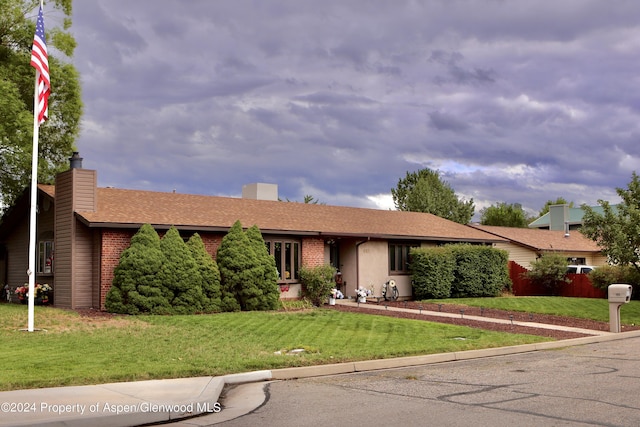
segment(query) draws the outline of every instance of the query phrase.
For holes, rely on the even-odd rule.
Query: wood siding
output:
[[[55,232],[56,272],[55,271],[54,299],[56,306],[66,308],[79,308],[92,307],[93,299],[94,277],[94,245],[92,241],[93,233],[75,218],[75,211],[95,211],[97,204],[96,190],[97,182],[97,175],[95,171],[80,169],[72,169],[58,175],[56,179]]]
[[[73,193],[72,189],[73,179],[72,171],[68,171],[57,176],[56,183],[55,224],[55,262],[54,295],[54,302],[57,307],[68,308],[72,308],[72,254],[73,220]]]
[[[7,257],[6,261],[7,275],[7,284],[13,289],[28,282],[28,277],[26,273],[28,266],[29,229],[28,216],[14,231],[10,237],[6,240],[6,251]]]
[[[494,244],[494,248],[506,250],[508,253],[508,259],[515,262],[524,267],[528,269],[530,268],[530,264],[537,259],[537,252],[531,249],[518,245],[509,242],[499,243]]]

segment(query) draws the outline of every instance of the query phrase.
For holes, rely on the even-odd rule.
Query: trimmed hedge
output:
[[[413,295],[416,300],[449,298],[451,294],[451,290],[455,277],[455,258],[450,248],[443,247],[426,249],[418,248],[412,249],[410,254],[411,258],[411,270],[413,274]]]
[[[456,277],[452,286],[451,296],[455,298],[472,297],[496,297],[506,288],[510,288],[511,284],[508,269],[508,255],[506,251],[487,246],[462,244],[452,246],[452,250],[456,260]]]
[[[491,297],[499,295],[505,288],[510,290],[511,286],[508,270],[508,255],[506,251],[486,246],[463,244],[455,244],[436,248],[420,248],[411,250],[411,265],[413,289],[413,295],[416,300],[427,299],[474,297]]]

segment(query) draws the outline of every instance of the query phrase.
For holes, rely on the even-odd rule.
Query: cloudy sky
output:
[[[301,201],[307,193],[328,204],[388,209],[393,207],[390,191],[405,174],[427,167],[438,170],[461,198],[474,200],[477,210],[498,202],[519,203],[532,212],[538,212],[547,200],[562,197],[576,203],[596,204],[598,198],[616,202],[615,187],[626,187],[640,163],[640,3],[636,0],[411,0],[94,0],[74,2],[72,30],[78,45],[73,61],[81,75],[85,112],[78,146],[86,168],[97,169],[100,186],[239,197],[243,184],[257,182],[278,183],[280,198]]]

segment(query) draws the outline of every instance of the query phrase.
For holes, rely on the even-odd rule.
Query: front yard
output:
[[[0,350],[4,357],[4,365],[0,373],[0,390],[4,390],[197,376],[213,376],[257,370],[427,354],[513,345],[549,340],[542,337],[495,332],[459,326],[322,309],[310,309],[299,311],[225,313],[208,315],[166,316],[108,316],[86,317],[75,312],[47,307],[35,307],[35,327],[44,331],[30,332],[21,331],[27,324],[27,307],[23,305],[0,304],[0,316],[3,320],[0,336]],[[304,353],[293,355],[285,354],[292,349],[304,349]]]

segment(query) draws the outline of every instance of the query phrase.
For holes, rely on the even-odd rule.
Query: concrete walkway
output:
[[[412,366],[535,351],[636,337],[640,336],[640,331],[617,333],[584,330],[553,325],[544,325],[533,322],[514,322],[520,326],[568,330],[592,335],[581,338],[515,346],[418,356],[261,371],[236,374],[218,377],[203,377],[53,388],[34,389],[0,392],[0,426],[21,426],[32,425],[55,426],[128,426],[164,422],[176,422],[181,425],[202,425],[211,424],[240,415],[233,412],[233,408],[222,408],[219,402],[220,394],[225,386],[246,383],[258,383],[271,380],[280,380]],[[491,322],[511,322],[507,320],[470,316],[464,316],[476,320]],[[381,310],[412,310],[367,304],[367,308],[377,308]],[[436,315],[445,317],[456,316],[449,313],[423,311],[423,314]],[[358,304],[350,301],[339,301],[340,304]]]

